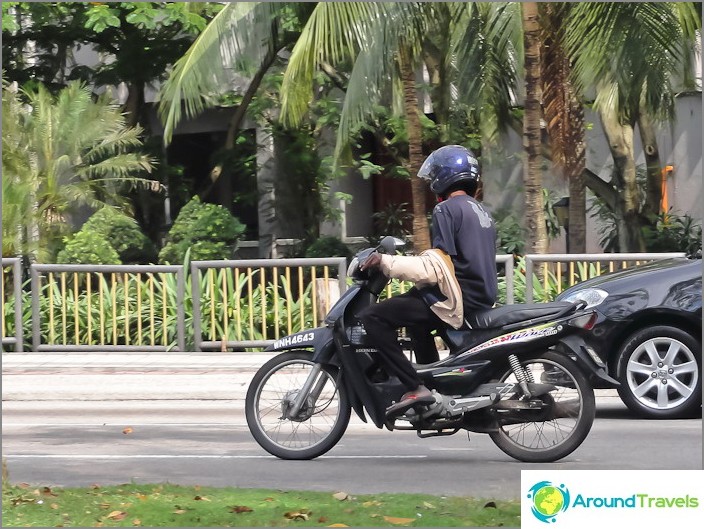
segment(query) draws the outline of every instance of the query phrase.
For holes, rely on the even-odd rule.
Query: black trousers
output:
[[[409,391],[415,389],[421,381],[398,341],[398,329],[405,326],[414,344],[417,363],[430,363],[438,360],[438,354],[431,331],[444,325],[422,298],[417,289],[413,288],[406,293],[388,299],[368,307],[358,315],[367,333],[367,343],[379,350],[381,359],[388,373],[397,377]]]

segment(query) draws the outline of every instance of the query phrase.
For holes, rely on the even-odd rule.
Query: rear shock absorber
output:
[[[518,359],[515,355],[511,354],[508,358],[512,370],[518,382],[519,386],[527,398],[531,398],[531,394],[529,389],[527,383],[533,381],[532,373],[528,373],[521,365]]]

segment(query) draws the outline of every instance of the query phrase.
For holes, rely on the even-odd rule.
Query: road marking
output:
[[[75,455],[43,454],[32,455],[30,454],[16,454],[16,455],[4,454],[5,459],[78,459],[82,460],[97,459],[204,459],[279,459],[272,455],[196,455],[180,454],[170,455],[156,454],[144,455],[140,454],[130,455],[115,455],[101,454],[89,455],[85,454]],[[427,458],[427,455],[342,455],[336,456],[324,455],[315,459],[416,459]]]
[[[190,423],[186,422],[182,423],[137,423],[126,420],[125,421],[115,422],[91,423],[29,423],[9,423],[3,422],[3,427],[68,427],[92,427],[115,426],[122,426],[129,425],[133,427],[137,426],[141,427],[154,426],[158,427],[177,426],[202,426],[229,427],[233,426],[238,427],[247,426],[247,423],[217,423],[213,422],[207,423]]]

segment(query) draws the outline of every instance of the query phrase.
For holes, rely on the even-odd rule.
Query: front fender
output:
[[[303,347],[307,349],[313,349],[317,351],[323,348],[328,342],[332,342],[332,329],[325,327],[317,327],[314,329],[310,329],[285,336],[277,340],[264,350],[267,352],[286,351],[293,349],[299,349]]]
[[[313,361],[324,363],[329,363],[332,358],[334,350],[333,343],[333,332],[331,328],[327,327],[319,327],[312,329],[306,330],[283,337],[277,340],[265,349],[265,352],[277,352],[304,348],[313,350],[314,354]]]

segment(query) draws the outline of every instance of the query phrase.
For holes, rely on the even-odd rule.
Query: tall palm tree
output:
[[[395,93],[402,95],[402,104],[393,106],[403,108],[410,152],[405,165],[409,175],[415,175],[423,162],[421,128],[415,72],[419,60],[425,19],[429,6],[419,3],[322,2],[317,4],[306,24],[292,52],[282,86],[282,102],[281,117],[284,124],[296,126],[305,114],[312,96],[314,73],[320,65],[329,64],[333,66],[349,63],[354,65],[351,72],[338,131],[336,150],[338,157],[349,144],[352,131],[369,116],[384,94],[397,83],[402,88]],[[424,186],[417,178],[411,178],[413,217],[413,233],[414,249],[421,251],[430,247]]]
[[[561,2],[541,3],[541,38],[543,45],[541,59],[544,116],[551,146],[552,161],[561,168],[564,176],[568,183],[569,195],[568,237],[570,251],[574,253],[586,253],[586,186],[584,172],[586,164],[585,131],[584,110],[581,96],[576,90],[572,81],[572,63],[564,46],[565,32],[563,22],[573,4]]]
[[[547,231],[543,207],[541,146],[542,142],[541,123],[542,116],[541,101],[542,96],[540,60],[541,50],[540,28],[538,6],[537,2],[523,2],[521,6],[524,35],[524,65],[525,89],[523,135],[524,159],[523,183],[526,203],[525,216],[528,237],[526,247],[530,253],[546,253],[548,244]]]
[[[72,218],[82,207],[96,209],[109,205],[125,207],[127,202],[121,194],[130,186],[143,185],[155,190],[159,189],[158,183],[140,176],[152,170],[152,159],[135,151],[143,144],[140,139],[141,129],[127,127],[119,106],[103,95],[94,102],[90,89],[80,83],[74,82],[53,97],[42,85],[33,90],[17,91],[5,82],[3,89],[3,157],[3,190],[13,188],[9,197],[3,193],[3,209],[13,212],[9,217],[3,216],[3,250],[32,254],[39,259],[51,258],[57,250],[62,236],[69,231]],[[18,223],[26,225],[26,234],[18,229]],[[4,238],[8,235],[12,244],[6,247]]]
[[[674,114],[673,78],[684,70],[692,60],[696,31],[701,28],[701,20],[694,5],[689,2],[613,3],[581,2],[574,5],[566,18],[566,44],[574,63],[575,78],[578,88],[595,87],[598,93],[595,102],[614,162],[611,185],[596,188],[615,209],[620,249],[624,251],[645,251],[641,226],[648,223],[647,215],[657,211],[660,201],[660,164],[653,126],[655,122],[672,119]],[[636,125],[639,128],[648,164],[648,188],[646,204],[641,207],[638,199],[633,137]]]

